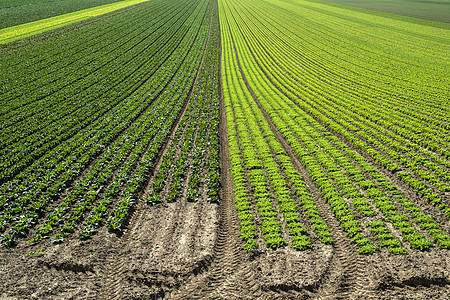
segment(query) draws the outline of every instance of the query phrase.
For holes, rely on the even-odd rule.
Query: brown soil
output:
[[[19,299],[152,299],[156,298],[177,299],[225,299],[260,298],[264,299],[341,298],[359,298],[364,297],[422,299],[447,299],[450,295],[450,257],[447,251],[434,249],[428,252],[411,251],[406,255],[395,256],[384,251],[370,256],[358,255],[337,227],[332,225],[336,222],[327,211],[321,211],[327,216],[326,220],[331,226],[336,242],[335,246],[325,246],[315,242],[313,250],[301,252],[286,248],[275,250],[261,250],[246,254],[242,251],[236,214],[228,191],[224,187],[223,200],[220,205],[205,202],[162,205],[149,207],[142,203],[138,205],[128,229],[120,238],[103,230],[96,235],[92,241],[83,242],[75,238],[60,245],[53,245],[47,241],[37,246],[20,245],[14,249],[0,248],[0,299],[8,297]],[[224,180],[224,184],[231,183],[229,174]]]

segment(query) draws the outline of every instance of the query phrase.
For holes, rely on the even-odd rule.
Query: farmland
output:
[[[84,9],[95,7],[101,5],[105,5],[110,3],[119,2],[120,0],[61,0],[40,1],[36,0],[26,0],[22,1],[12,0],[2,0],[0,3],[0,29],[27,23],[72,12]]]
[[[325,0],[327,2],[349,6],[362,9],[367,9],[379,12],[384,12],[404,16],[440,22],[450,23],[450,19],[448,17],[450,10],[450,1],[439,1],[401,0],[378,0],[374,1],[362,0],[353,1],[341,0]]]
[[[79,22],[83,20],[88,20],[94,17],[106,14],[109,12],[116,11],[126,7],[138,4],[147,1],[143,0],[124,0],[119,2],[92,7],[93,8],[81,9],[82,6],[78,7],[80,10],[70,13],[64,13],[64,14],[46,18],[36,17],[37,20],[33,22],[19,23],[19,25],[7,27],[0,30],[0,44],[10,43],[11,42],[22,39],[29,36],[34,36],[38,34],[55,28],[59,28],[70,24]],[[26,9],[26,15],[33,15],[36,13],[31,9]],[[3,20],[9,20],[8,16],[3,16]],[[17,16],[17,12],[12,12],[12,15]]]
[[[169,0],[152,0],[3,46],[0,58],[0,279],[5,296],[24,298],[116,298],[121,299],[164,298],[175,299],[246,298],[289,299],[329,297],[426,298],[447,297],[450,284],[450,103],[449,32],[444,23],[414,20],[316,1],[294,0]]]

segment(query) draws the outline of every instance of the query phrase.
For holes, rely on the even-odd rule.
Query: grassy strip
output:
[[[149,0],[125,0],[120,2],[105,5],[74,12],[58,16],[37,21],[19,25],[0,30],[0,44],[4,44],[39,33],[66,25],[84,20],[89,18],[107,13],[133,5],[148,1]]]

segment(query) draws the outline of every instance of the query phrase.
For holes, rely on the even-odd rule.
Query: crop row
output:
[[[310,233],[322,242],[328,244],[333,242],[330,230],[321,217],[309,191],[301,176],[295,169],[292,162],[281,145],[276,138],[253,100],[252,96],[239,72],[239,62],[235,55],[233,33],[230,31],[226,12],[221,19],[223,54],[223,86],[227,117],[228,136],[230,149],[231,169],[234,185],[235,202],[241,224],[241,235],[246,243],[244,247],[247,251],[258,246],[257,240],[262,237],[267,247],[276,248],[288,243],[295,249],[304,250],[312,247]],[[308,225],[302,224],[305,220]]]
[[[129,61],[118,68],[119,62],[108,51],[100,59],[111,59],[112,63],[107,62],[93,74],[99,75],[101,80],[97,82],[94,75],[86,77],[85,84],[89,84],[89,78],[95,81],[89,93],[80,86],[80,95],[93,97],[86,99],[84,114],[90,115],[87,109],[91,107],[94,115],[97,107],[98,114],[90,124],[84,125],[80,131],[64,139],[58,139],[54,148],[42,149],[42,156],[36,158],[11,180],[7,180],[2,187],[2,209],[1,220],[4,244],[12,244],[18,237],[26,235],[36,224],[40,224],[32,241],[36,242],[59,229],[52,241],[60,241],[69,234],[75,231],[90,212],[80,236],[84,238],[89,237],[108,219],[108,229],[113,230],[122,230],[128,219],[134,203],[148,180],[157,157],[187,99],[200,63],[208,35],[210,10],[207,1],[197,1],[195,5],[175,2],[185,11],[177,17],[182,10],[174,10],[173,15],[166,18],[167,24],[156,24],[156,31],[161,30],[156,36],[142,35],[141,39],[134,40],[140,47],[129,45],[122,56]],[[98,110],[109,101],[115,101],[108,110]],[[59,123],[61,129],[72,130],[68,123],[64,127]],[[168,3],[155,3],[156,7],[164,7]],[[52,110],[65,109],[56,105]],[[98,83],[106,85],[98,90]],[[69,115],[75,120],[76,115]],[[111,81],[106,80],[110,75]]]
[[[150,29],[151,35],[145,32],[133,39],[127,44],[117,48],[119,57],[108,51],[104,52],[97,61],[101,62],[100,67],[94,72],[81,75],[82,80],[76,81],[55,93],[45,96],[39,101],[23,108],[26,114],[22,120],[20,112],[15,111],[16,118],[11,122],[16,125],[7,128],[2,131],[13,143],[2,150],[1,155],[3,169],[0,170],[2,179],[6,180],[12,177],[60,143],[71,137],[80,130],[85,128],[100,116],[114,108],[120,101],[113,101],[111,106],[105,105],[109,102],[99,101],[105,97],[114,97],[121,100],[128,96],[152,75],[145,72],[144,65],[151,70],[156,70],[170,53],[171,49],[165,42],[163,35],[176,33],[177,26],[171,29],[171,22],[157,30]],[[132,80],[136,82],[123,92],[117,89],[119,80]],[[135,44],[144,38],[149,40],[143,40],[143,49],[139,49]],[[36,112],[35,106],[43,105],[44,112]],[[177,25],[181,27],[186,19],[180,19]],[[34,94],[30,93],[24,98],[32,98]],[[47,76],[46,80],[52,82]],[[98,82],[102,83],[100,89]],[[155,24],[158,28],[161,24]],[[173,39],[175,44],[177,39]],[[70,130],[66,129],[70,126]]]
[[[450,210],[442,200],[444,193],[450,189],[448,174],[450,163],[447,158],[448,140],[448,131],[440,125],[430,131],[430,123],[423,120],[423,115],[413,114],[411,109],[402,113],[396,111],[398,106],[390,105],[392,101],[386,102],[387,92],[379,86],[375,91],[358,82],[357,87],[348,69],[337,74],[340,61],[335,59],[327,68],[329,62],[321,57],[314,61],[316,54],[303,48],[301,54],[295,47],[286,47],[286,41],[280,39],[278,34],[273,42],[270,38],[276,34],[275,30],[280,31],[280,27],[274,28],[271,23],[256,24],[255,20],[274,19],[273,15],[255,16],[255,10],[246,10],[251,17],[247,21],[259,45],[264,44],[261,50],[261,56],[266,58],[266,72],[272,81],[277,83],[284,94],[296,102],[304,110],[327,126],[332,131],[342,136],[355,146],[364,151],[378,163],[394,173],[402,169],[415,179],[422,183],[419,190],[431,203],[437,203],[443,212],[450,217]],[[281,33],[293,43],[309,38],[308,34],[301,36],[287,29]],[[399,173],[399,177],[416,190],[418,185]],[[315,50],[322,51],[318,44],[313,44]],[[436,115],[432,115],[429,120],[437,122]],[[317,31],[310,38],[316,40]],[[430,105],[424,102],[423,107]],[[444,126],[447,121],[441,121]],[[350,87],[348,81],[352,81]]]
[[[66,160],[64,165],[70,166],[73,161],[68,161],[66,156],[71,150],[76,149],[78,145],[69,145],[57,145],[60,147],[55,149],[57,151],[47,152],[43,159],[34,161],[32,167],[36,168],[29,168],[27,173],[22,172],[14,182],[10,182],[6,185],[6,188],[17,187],[14,193],[20,195],[20,191],[27,188],[26,185],[27,181],[22,180],[25,178],[29,180],[31,187],[39,188],[33,182],[38,178],[40,174],[36,174],[35,169],[46,171],[43,162],[50,157],[53,159],[49,161],[53,165],[59,163],[58,158]],[[126,117],[124,119],[116,118],[121,126],[117,126],[117,123],[111,123],[110,126],[116,126],[116,131],[111,132],[110,142],[115,138],[114,133],[116,134],[125,129],[143,110],[147,106],[153,102],[154,98],[150,97],[138,99],[142,101],[131,102],[130,100],[122,102],[119,101],[114,103],[118,114],[120,117],[121,110],[120,112],[121,107],[125,108],[128,112],[120,118]],[[158,83],[151,85],[154,87],[152,89],[148,90],[143,89],[142,92],[153,93],[155,96],[163,90],[164,86],[159,84],[159,80],[165,78],[166,83],[172,74],[168,73],[161,73],[160,71],[160,75],[151,79],[148,83]],[[102,134],[102,132],[96,132],[95,129],[88,127],[85,134],[78,133],[75,137],[82,142],[87,143],[84,141],[90,132],[93,132],[90,134]],[[169,55],[165,57],[170,57],[178,43],[175,40],[171,43],[167,43],[166,50],[161,52],[162,55]],[[95,123],[91,124],[91,126],[98,126],[99,123],[106,129],[110,127],[100,123],[107,121],[110,122],[110,116],[106,115],[107,118],[104,119],[100,118],[96,115],[98,119]],[[139,73],[137,72],[133,73],[138,79],[141,72],[142,73],[151,70],[150,65],[146,67],[150,69],[144,70],[143,68],[139,69]],[[47,172],[47,176],[50,182],[51,179],[56,179],[58,173],[56,172],[52,174]],[[153,68],[153,72],[150,73],[152,76],[158,69],[161,64],[154,64]],[[74,144],[74,139],[73,137],[67,141]],[[104,148],[104,143],[99,143],[100,149]],[[145,77],[139,80],[143,80],[149,79]],[[102,117],[102,111],[99,112],[100,117]],[[61,172],[65,170],[63,169],[61,170],[56,170]],[[13,184],[16,182],[20,182],[20,184]],[[124,82],[123,87],[128,83]],[[84,149],[79,149],[81,153]],[[86,163],[86,158],[82,162]],[[4,194],[6,194],[6,190],[3,190]],[[107,94],[103,96],[112,96]],[[135,113],[131,113],[134,109]],[[85,144],[86,149],[88,145]],[[159,77],[163,75],[165,77]],[[128,79],[134,79],[132,77]],[[76,158],[76,155],[73,157]],[[121,100],[120,98],[117,100]],[[121,86],[117,87],[120,88]]]
[[[28,3],[21,1],[20,2],[14,1],[2,1],[0,9],[0,17],[3,21],[0,25],[0,29],[18,25],[43,19],[80,10],[116,2],[120,0],[67,0],[63,2],[55,1],[28,1]]]
[[[219,54],[217,50],[220,45],[220,39],[217,7],[211,17],[211,25],[208,43],[204,58],[198,76],[198,80],[186,111],[162,161],[161,166],[152,183],[152,189],[146,200],[148,203],[173,202],[183,196],[189,201],[194,202],[200,200],[204,189],[209,202],[219,202],[220,175],[219,150],[218,138],[219,132],[219,90],[218,86],[219,80]]]
[[[450,247],[448,235],[444,233],[434,221],[408,200],[382,175],[359,155],[328,131],[338,126],[325,117],[338,110],[334,108],[341,103],[336,101],[321,112],[320,108],[328,101],[324,94],[329,88],[324,79],[318,80],[306,73],[314,70],[318,65],[304,63],[308,57],[288,53],[283,49],[296,49],[284,39],[286,33],[271,35],[267,18],[276,18],[277,13],[270,13],[270,9],[262,10],[243,8],[241,3],[228,1],[225,13],[235,39],[236,51],[242,66],[243,75],[262,108],[292,148],[308,171],[313,181],[319,189],[347,235],[360,247],[360,253],[371,253],[381,247],[385,247],[391,252],[398,254],[407,252],[402,243],[408,241],[410,248],[427,249],[435,242],[439,247],[446,248]],[[342,124],[344,120],[349,120],[347,116],[340,114],[334,119]],[[343,136],[351,141],[355,139],[354,130]],[[264,17],[249,16],[262,11],[268,12]],[[391,223],[392,229],[386,226],[386,222]],[[365,127],[366,132],[375,133]],[[431,157],[437,157],[424,150]],[[292,60],[299,57],[299,61]]]

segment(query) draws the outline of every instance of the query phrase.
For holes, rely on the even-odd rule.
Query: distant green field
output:
[[[69,13],[80,10],[116,2],[123,0],[53,0],[49,1],[29,0],[0,0],[0,29],[18,25],[56,16]]]
[[[65,1],[63,0],[0,0],[0,7],[7,7],[18,6],[35,3],[52,2],[61,1]]]
[[[440,22],[450,23],[450,0],[442,0],[438,1],[432,0],[321,0],[327,2],[351,6],[365,9],[411,17]]]
[[[76,11],[74,12],[40,20],[6,28],[0,29],[0,44],[4,44],[7,43],[46,31],[84,20],[93,17],[108,13],[116,10],[147,1],[148,0],[125,0],[117,2]]]

